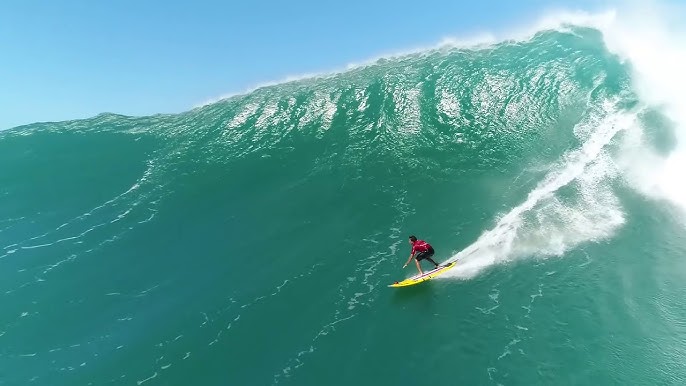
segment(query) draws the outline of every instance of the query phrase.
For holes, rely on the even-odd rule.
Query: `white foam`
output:
[[[407,134],[416,134],[420,132],[421,128],[420,109],[419,103],[420,90],[416,88],[406,89],[401,87],[392,91],[393,100],[396,107],[395,113],[400,117],[399,122],[403,122],[397,128],[400,133]]]
[[[622,164],[629,180],[635,188],[651,197],[668,200],[686,210],[686,185],[683,181],[683,168],[686,162],[686,75],[682,65],[686,62],[686,29],[683,24],[683,19],[686,14],[686,5],[651,1],[631,3],[629,7],[619,10],[615,18],[601,28],[608,49],[626,59],[633,69],[634,88],[639,94],[641,101],[652,107],[658,107],[676,126],[677,147],[667,156],[657,154],[644,145],[643,138],[638,134],[633,138],[621,160]]]
[[[440,89],[440,99],[438,109],[441,113],[445,115],[451,119],[457,119],[460,114],[460,105],[457,96],[445,89]]]
[[[267,129],[267,124],[270,120],[278,111],[278,106],[276,102],[272,102],[265,106],[262,110],[261,114],[255,123],[255,127],[263,129]]]
[[[226,125],[230,128],[234,128],[240,126],[258,110],[259,106],[256,102],[247,106],[247,108],[238,114]]]
[[[606,183],[618,173],[605,148],[619,131],[634,127],[635,115],[615,112],[609,103],[603,109],[577,125],[589,125],[596,128],[580,148],[565,154],[558,165],[554,165],[544,179],[528,195],[525,201],[502,216],[493,229],[485,232],[470,246],[453,256],[450,260],[461,260],[460,264],[447,273],[444,277],[472,277],[487,267],[499,262],[511,260],[521,256],[542,255],[559,255],[580,243],[610,237],[619,226],[625,222],[619,201]],[[564,202],[555,195],[561,188],[573,183],[578,193],[576,200]],[[575,130],[583,133],[587,130]]]

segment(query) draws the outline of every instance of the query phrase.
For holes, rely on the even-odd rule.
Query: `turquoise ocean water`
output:
[[[676,150],[676,126],[659,107],[643,102],[635,89],[631,65],[608,50],[598,29],[576,27],[539,32],[529,39],[475,47],[438,49],[382,60],[340,73],[265,87],[180,114],[133,117],[110,114],[67,122],[33,124],[0,132],[0,385],[384,385],[685,384],[686,380],[686,238],[680,208],[637,189],[637,169]],[[401,269],[409,253],[407,238],[411,233],[433,244],[438,261],[458,260],[457,266],[442,278],[410,288],[392,289],[386,285],[415,273],[413,265]]]

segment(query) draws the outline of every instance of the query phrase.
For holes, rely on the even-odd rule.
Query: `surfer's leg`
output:
[[[418,270],[421,276],[422,273],[423,275],[423,271],[421,269],[419,261],[418,262],[415,258],[415,262]]]
[[[433,247],[429,247],[429,249],[426,253],[426,257],[425,258],[435,265],[436,268],[438,268],[439,264],[435,262],[432,258],[432,257],[435,253]]]
[[[415,261],[420,274],[424,274],[423,273],[420,267],[420,261],[421,261],[427,256],[426,253],[427,252],[421,252],[415,257]]]

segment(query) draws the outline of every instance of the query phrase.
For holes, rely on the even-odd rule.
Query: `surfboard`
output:
[[[399,282],[397,281],[389,285],[389,287],[402,287],[415,285],[431,279],[442,274],[452,268],[457,262],[452,262],[446,265],[441,265],[437,268],[430,271],[424,272],[424,274],[419,274]]]

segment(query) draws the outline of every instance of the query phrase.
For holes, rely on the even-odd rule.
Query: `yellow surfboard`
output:
[[[418,284],[431,279],[442,274],[452,268],[457,262],[452,262],[446,265],[442,265],[435,269],[430,271],[424,272],[424,274],[414,276],[399,282],[397,281],[394,283],[389,285],[389,287],[402,287],[414,285]]]

